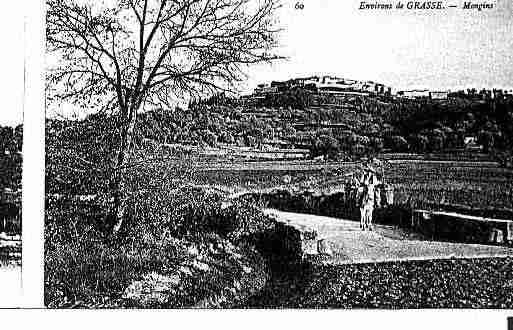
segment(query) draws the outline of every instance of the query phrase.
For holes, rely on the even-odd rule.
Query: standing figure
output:
[[[375,175],[369,170],[365,175],[361,187],[361,194],[359,199],[360,213],[360,226],[362,230],[368,230],[372,231],[372,217],[374,209],[375,199],[375,189],[377,182]]]

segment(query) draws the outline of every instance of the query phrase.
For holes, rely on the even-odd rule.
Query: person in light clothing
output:
[[[372,170],[367,170],[362,179],[362,183],[360,187],[359,195],[360,217],[360,228],[365,231],[366,230],[372,231],[372,217],[374,209],[375,203],[375,195],[376,191],[377,179]]]

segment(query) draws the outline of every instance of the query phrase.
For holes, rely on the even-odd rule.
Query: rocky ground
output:
[[[489,258],[487,259],[464,259],[397,262],[375,264],[335,265],[323,265],[319,263],[311,263],[274,277],[260,294],[252,298],[244,308],[375,308],[398,309],[435,308],[513,308],[513,258]]]

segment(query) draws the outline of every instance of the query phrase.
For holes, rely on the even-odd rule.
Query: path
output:
[[[359,222],[306,214],[284,212],[272,209],[266,209],[265,213],[274,217],[278,220],[289,224],[304,231],[316,230],[319,239],[326,239],[333,251],[333,255],[323,262],[333,264],[345,264],[417,260],[460,258],[477,258],[513,256],[513,248],[499,246],[442,242],[424,240],[419,236],[391,226],[376,225],[373,232],[364,232],[359,229]],[[307,251],[306,253],[314,254],[316,251]]]

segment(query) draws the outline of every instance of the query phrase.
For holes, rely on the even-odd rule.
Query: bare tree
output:
[[[245,77],[243,70],[249,65],[279,59],[272,52],[277,45],[277,30],[274,15],[279,6],[278,0],[113,0],[109,1],[87,0],[47,0],[47,52],[58,60],[55,66],[49,69],[47,77],[49,99],[69,102],[102,108],[109,107],[115,110],[119,125],[119,139],[113,167],[111,183],[114,205],[115,224],[112,232],[117,233],[122,225],[126,210],[126,198],[124,183],[125,170],[130,159],[132,140],[137,119],[137,113],[146,107],[167,102],[169,98],[235,89],[237,83]]]

